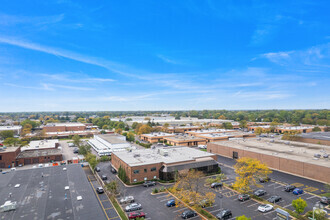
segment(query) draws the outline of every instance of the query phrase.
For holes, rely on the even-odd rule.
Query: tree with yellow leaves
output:
[[[254,132],[256,135],[259,135],[263,133],[263,128],[259,127],[257,127]]]
[[[266,178],[272,172],[268,167],[267,165],[262,163],[258,160],[252,158],[245,157],[238,159],[236,164],[234,166],[235,172],[238,176],[237,178],[236,176],[236,181],[233,185],[233,188],[243,193],[246,193],[250,191],[250,187],[252,186],[256,186],[260,187],[262,185],[258,184],[258,178]]]
[[[194,170],[188,170],[190,171],[185,170],[177,173],[177,180],[173,187],[169,190],[180,199],[187,204],[194,206],[195,205],[199,206],[201,201],[207,201],[208,204],[213,204],[215,201],[215,194],[207,190],[209,190],[210,189],[204,187],[204,181],[200,180],[205,176],[202,172]]]
[[[138,135],[150,133],[152,130],[152,129],[149,125],[145,124],[143,124],[143,125],[139,127],[137,133]]]

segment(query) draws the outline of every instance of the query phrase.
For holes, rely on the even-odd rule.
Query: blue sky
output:
[[[225,1],[216,0],[202,1],[153,1],[71,1],[67,0],[49,1],[28,1],[2,0],[0,11],[0,112],[9,111],[142,110],[230,109],[283,109],[330,108],[330,1],[270,1]]]

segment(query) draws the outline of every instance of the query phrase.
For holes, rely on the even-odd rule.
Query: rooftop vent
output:
[[[135,159],[136,157],[140,157],[140,154],[134,154]]]

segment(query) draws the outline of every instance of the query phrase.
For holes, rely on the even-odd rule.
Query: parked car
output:
[[[213,202],[207,199],[204,199],[200,201],[199,204],[202,208],[209,207],[213,205]]]
[[[171,207],[176,205],[176,203],[174,199],[170,199],[172,200],[167,201],[166,205],[167,207]]]
[[[226,209],[225,209],[221,211],[216,215],[217,219],[223,220],[226,219],[230,219],[232,216],[232,212],[230,210]]]
[[[259,178],[259,182],[263,183],[268,182],[271,180],[270,177],[265,177],[263,178]]]
[[[238,200],[241,201],[249,200],[250,198],[251,197],[247,194],[242,194],[238,195]]]
[[[78,154],[79,153],[79,149],[78,148],[74,148],[73,152],[74,154]]]
[[[135,200],[133,196],[127,196],[123,198],[120,200],[121,205],[122,204],[129,203],[133,203]]]
[[[114,168],[111,168],[111,172],[114,174],[118,173],[117,172]]]
[[[284,187],[284,189],[286,192],[290,192],[294,190],[295,188],[296,190],[296,187],[292,185],[288,185]]]
[[[264,213],[272,210],[273,208],[273,206],[269,204],[262,204],[264,205],[260,205],[258,208],[258,212],[259,211]]]
[[[145,218],[145,213],[143,212],[131,212],[130,214],[129,212],[128,218],[131,219],[141,218]]]
[[[144,183],[143,184],[144,187],[155,186],[156,184],[156,182],[152,181],[147,181]]]
[[[211,184],[211,188],[213,188],[222,187],[223,185],[224,184],[220,182],[216,182]]]
[[[268,199],[266,200],[271,203],[275,203],[280,201],[283,199],[279,196],[275,195],[276,196],[272,196]]]
[[[96,190],[98,194],[100,194],[104,193],[104,191],[102,187],[97,187]]]
[[[323,204],[329,205],[330,203],[330,197],[321,197],[320,202]]]
[[[100,167],[95,167],[95,171],[98,172],[102,171],[101,170]]]
[[[132,211],[141,210],[142,209],[142,205],[138,203],[133,203],[125,207],[125,211],[128,212]]]
[[[296,195],[303,194],[303,190],[298,188],[297,188],[293,190],[293,194]]]
[[[182,218],[185,219],[191,218],[197,216],[197,213],[191,210],[186,210],[188,211],[184,211],[181,215]]]
[[[72,143],[68,143],[68,146],[70,147],[74,147],[76,146]]]
[[[102,180],[107,180],[108,179],[106,175],[103,175],[101,176]]]
[[[265,190],[259,189],[258,190],[254,192],[254,195],[258,196],[262,196],[266,194],[267,192]]]

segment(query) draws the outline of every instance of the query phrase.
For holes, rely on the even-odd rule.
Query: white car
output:
[[[122,204],[127,203],[133,203],[135,201],[133,196],[127,196],[123,198],[120,200],[121,205]]]
[[[207,149],[207,146],[205,145],[198,145],[198,148],[201,149]]]
[[[273,208],[273,206],[269,204],[262,204],[264,205],[260,205],[258,208],[258,212],[259,211],[264,213],[272,210]]]
[[[128,212],[134,211],[142,209],[142,205],[138,203],[133,203],[125,207],[125,211]]]

